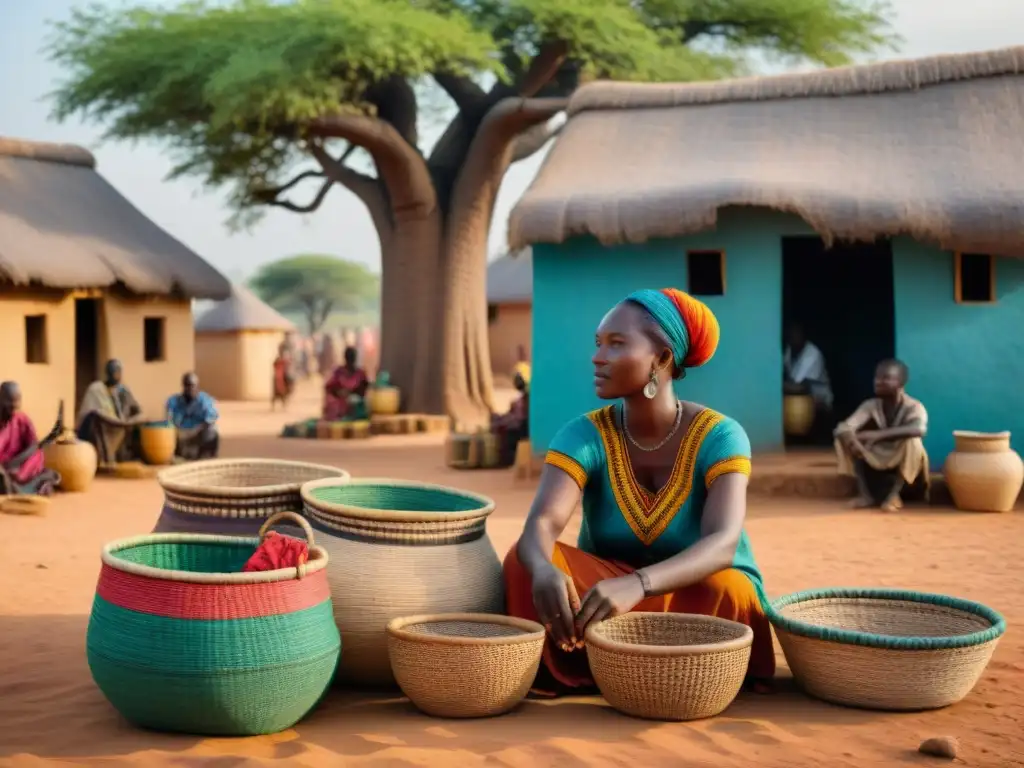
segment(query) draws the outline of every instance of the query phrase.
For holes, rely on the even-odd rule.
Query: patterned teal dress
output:
[[[681,442],[669,481],[659,493],[651,493],[636,481],[619,425],[619,407],[613,404],[569,421],[554,437],[544,460],[570,475],[582,490],[583,517],[577,548],[603,559],[618,561],[638,568],[668,559],[700,541],[701,519],[709,488],[720,476],[731,473],[751,474],[750,441],[738,422],[706,407],[692,419]],[[743,530],[733,560],[733,567],[744,573],[760,591],[762,582],[747,533]]]

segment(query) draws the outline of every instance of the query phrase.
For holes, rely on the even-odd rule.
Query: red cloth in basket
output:
[[[274,531],[269,531],[256,550],[243,567],[243,572],[267,571],[286,568],[294,568],[306,563],[308,559],[308,546],[306,542],[289,536],[281,535]]]

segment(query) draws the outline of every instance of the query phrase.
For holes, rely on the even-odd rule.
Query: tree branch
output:
[[[277,207],[281,207],[294,212],[301,213],[309,213],[318,209],[325,199],[335,182],[333,179],[328,178],[322,185],[317,194],[311,202],[305,205],[296,204],[284,199],[272,199],[261,201],[267,205]]]
[[[513,144],[511,163],[515,163],[527,159],[539,151],[553,138],[558,135],[564,125],[564,122],[552,127],[550,119],[546,122],[532,127],[516,138]]]
[[[378,118],[391,124],[400,136],[413,148],[418,147],[418,106],[415,93],[412,87],[404,77],[393,76],[386,79],[369,89],[366,95],[367,101],[376,107]]]
[[[445,72],[433,73],[434,79],[456,105],[460,111],[469,111],[478,107],[487,95],[481,87],[470,78]]]
[[[309,131],[313,136],[323,138],[343,138],[365,149],[372,157],[389,197],[391,215],[394,220],[433,215],[437,209],[437,198],[427,166],[418,150],[410,145],[388,121],[367,116],[342,113],[315,119],[309,126]],[[366,177],[344,166],[328,161],[329,156],[324,152],[317,157],[328,173],[334,172],[344,176],[342,183],[358,194],[373,212],[373,207],[359,190],[364,190]]]
[[[538,52],[531,61],[521,81],[516,85],[517,94],[526,98],[534,96],[554,78],[566,60],[568,53],[568,44],[561,40],[543,42]]]
[[[311,178],[324,178],[324,172],[308,170],[298,174],[290,180],[284,184],[276,187],[270,187],[253,190],[251,194],[254,199],[262,203],[271,204],[280,195],[305,180]]]

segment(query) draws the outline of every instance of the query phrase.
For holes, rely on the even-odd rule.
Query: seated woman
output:
[[[187,461],[216,458],[219,451],[219,435],[216,425],[219,415],[213,397],[199,389],[199,379],[195,373],[189,372],[182,377],[182,392],[171,396],[166,405],[168,420],[175,426],[177,435],[176,455]]]
[[[499,466],[507,467],[513,465],[517,446],[520,441],[529,437],[528,421],[529,417],[529,390],[530,370],[528,365],[521,363],[516,365],[513,382],[516,389],[521,395],[512,403],[508,413],[492,416],[491,431],[498,438],[499,448]]]
[[[507,610],[511,615],[540,621],[549,633],[535,690],[556,694],[593,685],[582,640],[589,623],[630,611],[685,612],[716,616],[748,624],[755,632],[747,679],[757,688],[774,676],[775,660],[770,626],[761,606],[761,579],[744,526],[751,446],[739,423],[700,404],[678,400],[671,381],[683,377],[686,368],[705,365],[717,349],[720,326],[706,305],[679,290],[638,290],[613,308],[598,325],[593,359],[595,388],[600,399],[623,401],[570,420],[552,439],[537,493],[521,538],[505,560]],[[583,519],[576,548],[557,542],[581,499]]]
[[[370,382],[363,369],[356,365],[357,351],[354,347],[350,346],[344,349],[344,364],[336,368],[324,387],[325,393],[322,419],[326,421],[348,421],[368,418],[364,397]]]
[[[79,410],[78,437],[93,444],[97,451],[100,468],[109,468],[120,462],[137,461],[142,457],[136,438],[136,428],[142,421],[141,408],[129,389],[122,382],[122,366],[119,360],[111,359],[106,363],[104,380],[94,382],[87,388]]]
[[[49,433],[40,441],[31,420],[21,409],[22,397],[19,385],[11,380],[0,384],[0,493],[8,495],[50,495],[61,480],[60,475],[53,470],[45,468],[41,448],[54,441],[63,432],[63,402],[59,407],[57,421]]]
[[[876,397],[866,400],[844,421],[834,431],[840,474],[852,476],[856,479],[859,494],[853,506],[860,508],[879,507],[888,513],[902,508],[901,494],[906,486],[918,488],[927,497],[930,481],[929,463],[922,439],[926,435],[928,416],[922,403],[906,394],[905,388],[909,375],[908,367],[901,361],[893,359],[881,362],[876,369],[874,383]]]

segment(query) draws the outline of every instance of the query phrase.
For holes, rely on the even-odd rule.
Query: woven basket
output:
[[[298,515],[284,512],[267,520],[260,535],[284,518],[305,528],[310,542],[308,563],[297,568],[245,573],[240,570],[259,544],[260,538],[217,537],[194,534],[155,534],[112,542],[103,549],[101,570],[87,635],[87,657],[95,682],[114,707],[129,721],[147,728],[197,734],[230,736],[272,733],[291,727],[314,707],[329,687],[340,653],[340,639],[334,622],[326,573],[328,554],[313,543],[312,532]]]
[[[899,711],[933,709],[953,704],[966,696],[978,681],[1006,627],[1004,619],[990,608],[971,601],[940,595],[894,590],[823,589],[788,595],[773,602],[767,611],[796,681],[812,696],[838,704],[871,709]]]
[[[485,497],[447,487],[388,479],[356,479],[340,484],[332,480],[313,481],[301,487],[305,513],[331,557],[329,573],[336,619],[347,649],[339,669],[339,680],[364,685],[395,685],[389,659],[386,628],[390,620],[403,616],[446,613],[502,613],[504,602],[501,563],[486,533],[486,520],[494,508],[494,502]]]
[[[250,536],[255,535],[266,518],[278,512],[300,512],[302,508],[300,489],[303,483],[315,479],[329,478],[335,483],[347,482],[349,474],[343,470],[329,466],[279,460],[251,459],[220,459],[194,462],[162,470],[157,476],[165,495],[165,505],[154,529],[155,533],[187,532]]]
[[[726,709],[739,692],[747,671],[753,637],[751,627],[720,618],[689,614],[636,612],[625,614],[591,625],[585,635],[589,664],[596,683],[609,704],[625,714],[650,719],[680,721],[712,717]]]
[[[545,634],[542,625],[521,619],[483,614],[440,614],[393,619],[387,626],[389,655],[394,676],[405,695],[424,713],[438,717],[457,718],[489,717],[505,713],[516,706],[524,699],[535,679],[542,656]]]

